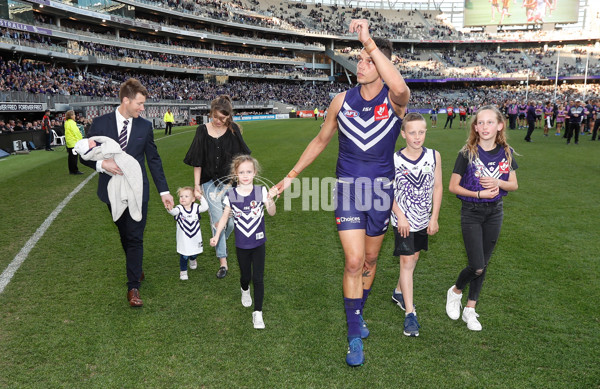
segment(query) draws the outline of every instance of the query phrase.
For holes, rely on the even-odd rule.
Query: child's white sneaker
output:
[[[197,269],[197,260],[190,260],[189,263],[189,267],[192,271],[193,270]]]
[[[254,328],[257,329],[265,329],[265,325],[263,320],[262,311],[254,311],[252,315],[253,319]]]
[[[241,302],[244,307],[250,307],[252,304],[252,299],[250,293],[250,289],[249,286],[247,290],[243,290],[241,287]]]
[[[462,294],[457,294],[453,291],[454,285],[447,291],[447,295],[446,310],[447,314],[452,320],[456,320],[460,317],[460,313]]]
[[[187,271],[180,271],[180,280],[188,280],[188,276]]]
[[[466,323],[469,330],[476,331],[480,331],[482,330],[482,326],[478,320],[479,315],[475,312],[475,308],[471,308],[467,307],[463,310],[462,316],[462,320]]]

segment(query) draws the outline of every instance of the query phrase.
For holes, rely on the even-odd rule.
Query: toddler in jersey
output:
[[[262,311],[264,292],[265,243],[266,241],[264,219],[264,209],[272,217],[276,211],[274,199],[278,192],[275,186],[268,191],[264,186],[254,185],[254,179],[260,169],[257,160],[248,155],[239,155],[233,159],[231,166],[231,175],[236,182],[237,186],[228,189],[223,199],[225,207],[223,214],[210,241],[211,246],[216,246],[218,238],[225,227],[230,214],[233,215],[235,236],[236,251],[240,272],[241,302],[244,307],[250,307],[252,303],[249,286],[251,279],[254,287],[254,308],[252,316],[255,329],[265,329]]]
[[[199,223],[201,218],[200,213],[208,210],[208,204],[204,197],[201,197],[200,204],[195,202],[194,189],[189,186],[178,188],[177,193],[179,197],[179,204],[168,212],[174,217],[177,223],[176,237],[177,245],[177,251],[180,255],[180,280],[188,280],[188,260],[189,266],[192,270],[197,268],[197,255],[203,252],[203,248],[201,232]]]

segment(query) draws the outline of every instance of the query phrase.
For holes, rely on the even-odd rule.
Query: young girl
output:
[[[264,329],[265,325],[263,320],[262,309],[264,293],[264,287],[263,278],[265,262],[265,244],[264,207],[272,217],[276,211],[274,198],[277,194],[277,188],[273,187],[268,193],[264,186],[254,185],[253,181],[260,168],[257,161],[249,155],[239,155],[233,159],[231,166],[231,175],[237,183],[237,187],[228,189],[223,199],[225,207],[223,215],[219,221],[214,236],[210,240],[210,244],[214,247],[218,242],[218,238],[225,227],[231,213],[233,213],[237,257],[240,270],[241,300],[243,307],[251,307],[252,299],[250,295],[249,285],[251,278],[254,286],[254,311],[252,315],[255,329]]]
[[[459,153],[450,181],[449,190],[462,200],[461,219],[462,233],[468,259],[468,266],[461,271],[454,285],[448,289],[447,296],[446,311],[451,320],[457,320],[460,314],[462,291],[469,284],[469,292],[467,304],[462,314],[462,318],[467,324],[468,330],[479,331],[483,328],[477,319],[478,315],[475,310],[490,258],[500,233],[503,217],[503,197],[510,191],[515,191],[518,187],[516,174],[517,164],[513,157],[513,152],[506,140],[504,117],[495,106],[485,106],[480,109],[471,124],[470,134],[466,144]]]
[[[188,280],[187,268],[189,259],[189,267],[193,270],[197,268],[197,255],[203,252],[203,248],[201,232],[199,222],[201,218],[200,213],[208,210],[208,205],[206,200],[202,196],[198,205],[195,201],[194,188],[188,186],[177,189],[177,193],[179,197],[179,204],[168,212],[174,217],[177,222],[176,236],[177,246],[177,251],[180,255],[180,280]]]

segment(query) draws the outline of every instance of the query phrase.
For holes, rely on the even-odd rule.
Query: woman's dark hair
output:
[[[217,112],[227,117],[225,124],[228,129],[232,132],[234,132],[233,127],[233,109],[232,100],[229,95],[220,95],[220,96],[213,100],[212,99],[209,116],[213,117],[214,113]]]

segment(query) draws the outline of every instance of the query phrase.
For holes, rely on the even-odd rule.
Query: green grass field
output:
[[[462,321],[452,322],[445,314],[445,294],[466,262],[460,229],[459,200],[446,190],[456,155],[466,138],[466,129],[430,129],[425,145],[441,151],[444,187],[439,233],[430,239],[430,251],[423,253],[415,273],[415,297],[421,328],[418,339],[402,336],[403,312],[390,301],[398,276],[398,261],[392,256],[393,236],[389,232],[382,247],[376,280],[364,314],[372,334],[365,342],[366,365],[349,369],[344,362],[347,347],[341,283],[344,260],[331,212],[301,211],[301,199],[292,200],[292,211],[283,211],[281,198],[277,215],[267,219],[267,262],[265,276],[264,332],[252,329],[251,309],[240,306],[239,273],[234,254],[230,258],[230,274],[221,281],[214,276],[219,265],[209,244],[208,215],[203,220],[205,251],[187,282],[180,282],[175,242],[175,223],[162,206],[153,186],[145,240],[145,280],[140,293],[146,305],[137,310],[127,306],[125,264],[117,233],[106,207],[95,196],[97,178],[93,178],[67,205],[33,249],[0,297],[0,387],[13,388],[298,388],[387,388],[405,386],[421,388],[600,388],[600,278],[598,226],[600,182],[600,143],[583,136],[579,145],[566,146],[562,138],[534,132],[534,143],[524,143],[524,130],[509,131],[509,141],[517,151],[519,190],[506,197],[503,231],[491,262],[478,307],[483,332],[470,332]],[[11,156],[0,161],[0,197],[3,209],[0,227],[0,271],[4,270],[51,212],[91,171],[83,166],[85,176],[69,176],[65,152],[35,151],[28,155]],[[301,120],[243,123],[246,142],[263,166],[263,177],[276,182],[288,172],[317,130],[321,121]],[[156,131],[157,143],[172,192],[180,186],[193,184],[192,169],[182,162],[195,131],[178,127],[169,138]],[[333,177],[337,146],[336,139],[300,177]],[[230,251],[234,253],[234,240],[228,240]]]

